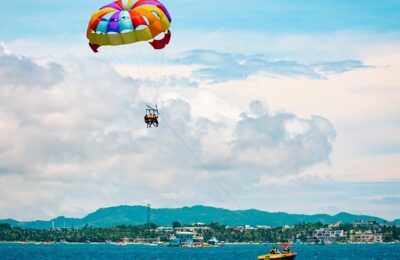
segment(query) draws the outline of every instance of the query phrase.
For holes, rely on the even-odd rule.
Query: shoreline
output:
[[[139,246],[148,246],[169,247],[164,244],[141,243],[129,242],[125,244],[114,243],[104,242],[61,242],[51,241],[47,242],[39,241],[0,241],[0,244],[10,244],[33,245],[100,245],[123,246],[130,246],[134,245]],[[396,242],[392,242],[372,243],[339,243],[322,245],[303,243],[296,243],[292,244],[293,246],[297,245],[316,246],[323,246],[346,245],[375,245],[386,244],[384,245],[393,244],[400,244],[400,241]],[[239,242],[224,243],[225,246],[236,246],[251,245],[268,246],[272,246],[277,244],[275,243],[261,243]]]

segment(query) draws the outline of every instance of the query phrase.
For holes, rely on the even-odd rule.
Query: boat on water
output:
[[[105,243],[107,244],[121,246],[127,246],[129,241],[129,239],[128,238],[124,238],[120,240],[115,242],[111,240],[106,240]]]
[[[214,237],[213,237],[209,239],[206,244],[210,246],[211,247],[222,247],[226,244],[222,241],[217,241],[219,240]]]
[[[297,255],[298,254],[293,252],[289,252],[287,253],[283,253],[269,254],[258,256],[258,260],[267,260],[272,259],[289,260],[294,260]]]
[[[202,247],[205,243],[204,244],[204,239],[202,236],[198,236],[196,232],[187,231],[183,231],[181,232],[176,232],[176,234],[170,238],[169,246],[176,247]]]
[[[258,260],[267,260],[271,259],[288,260],[293,260],[296,258],[297,254],[298,253],[292,252],[290,251],[291,245],[288,243],[279,243],[278,246],[282,248],[282,252],[278,249],[274,247],[270,250],[269,254],[263,255],[258,256]]]

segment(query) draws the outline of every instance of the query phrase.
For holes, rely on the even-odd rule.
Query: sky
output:
[[[150,204],[154,207],[175,207],[204,205],[234,209],[254,208],[267,211],[310,214],[346,212],[378,216],[390,220],[400,218],[400,19],[400,5],[399,1],[285,0],[214,1],[208,0],[162,0],[172,15],[172,41],[163,51],[155,52],[147,42],[115,47],[101,47],[98,54],[93,54],[87,44],[86,29],[91,14],[110,1],[39,0],[29,2],[16,0],[2,3],[1,18],[10,22],[0,28],[0,218],[13,218],[21,220],[50,219],[58,216],[81,217],[101,207]],[[160,109],[160,128],[148,130],[143,122],[145,103],[157,104]]]

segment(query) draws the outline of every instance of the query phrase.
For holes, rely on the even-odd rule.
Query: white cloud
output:
[[[257,102],[252,104],[252,111],[255,116],[242,115],[242,119],[237,124],[233,141],[234,145],[234,151],[237,152],[236,158],[232,162],[235,167],[242,168],[243,171],[266,173],[280,175],[291,173],[298,173],[310,166],[323,162],[329,163],[329,155],[332,149],[332,143],[336,136],[336,133],[331,123],[326,119],[315,116],[308,120],[300,119],[291,113],[279,112],[272,114],[263,109],[261,103]],[[288,130],[287,125],[294,121],[301,121],[304,126],[301,132],[297,132],[297,135],[293,135],[293,130]]]
[[[95,208],[120,204],[141,204],[149,202],[160,207],[204,204],[235,208],[254,207],[269,210],[305,213],[348,211],[398,217],[398,209],[370,204],[370,196],[378,190],[387,190],[374,184],[351,193],[352,188],[340,183],[333,185],[331,180],[370,181],[398,180],[399,176],[399,153],[391,147],[398,142],[399,66],[398,41],[389,35],[362,35],[352,32],[322,35],[269,35],[252,33],[246,34],[250,39],[237,40],[237,35],[224,32],[193,32],[186,34],[176,33],[167,57],[175,57],[185,50],[205,48],[222,53],[243,53],[247,58],[256,50],[272,60],[296,60],[298,64],[316,64],[322,61],[358,60],[376,66],[372,69],[356,70],[337,75],[328,73],[327,80],[315,80],[307,78],[267,77],[256,74],[247,79],[208,85],[201,82],[198,88],[187,88],[171,79],[171,88],[162,90],[160,97],[162,115],[192,151],[188,150],[163,121],[157,131],[149,131],[142,126],[143,109],[137,96],[137,88],[110,68],[109,64],[119,65],[109,60],[93,61],[82,36],[82,41],[59,39],[45,43],[41,40],[20,40],[9,44],[23,54],[42,56],[41,60],[25,57],[48,71],[47,63],[57,60],[64,70],[64,79],[46,88],[2,85],[0,89],[0,212],[4,217],[37,218],[66,214],[72,216],[80,216]],[[277,139],[280,145],[289,149],[287,153],[271,145],[261,153],[254,144],[247,150],[233,150],[235,137],[241,140],[246,132],[254,134],[252,130],[235,133],[239,120],[245,124],[239,113],[244,111],[247,118],[268,129],[269,123],[284,115],[294,116],[278,126],[286,133],[286,139]],[[179,79],[189,78],[196,66],[169,65],[161,76],[175,76]],[[296,147],[290,142],[303,142],[307,134],[320,141],[307,143],[307,147],[303,147],[304,156],[295,155],[293,161],[288,161]],[[327,140],[333,136],[330,130],[333,124],[338,134],[332,153],[329,157],[313,153],[318,144],[324,149],[323,154],[327,155],[332,147]],[[248,106],[256,98],[271,109],[256,106],[248,112]],[[384,144],[387,155],[373,154],[367,148],[375,148],[378,152]],[[286,160],[288,166],[282,170],[288,175],[282,176],[276,173]],[[328,118],[330,123],[318,124],[320,118],[314,114]],[[115,65],[119,74],[135,76]],[[269,137],[266,133],[259,138],[265,146]],[[63,45],[64,52],[59,52],[59,45],[72,41],[75,45]],[[233,161],[237,167],[233,171],[225,166]],[[204,170],[195,157],[200,158],[208,170]],[[329,180],[319,189],[324,176]],[[8,50],[5,55],[20,56]],[[386,196],[398,196],[397,190]],[[320,164],[329,160],[333,165]],[[357,197],[361,191],[366,198]],[[241,161],[236,160],[241,151]],[[250,170],[243,174],[242,169]],[[232,44],[226,45],[228,39]]]
[[[239,116],[239,109],[204,89],[188,89],[178,93],[179,88],[168,88],[161,96],[161,127],[157,129],[146,129],[143,120],[144,106],[138,95],[138,85],[119,74],[106,63],[91,59],[84,61],[71,59],[62,63],[63,73],[61,78],[53,75],[56,84],[32,88],[30,82],[22,80],[17,85],[1,80],[0,93],[0,198],[0,217],[40,218],[63,214],[75,215],[107,205],[155,202],[161,205],[210,204],[229,203],[235,190],[242,190],[257,183],[262,174],[298,174],[304,169],[320,163],[327,162],[334,137],[334,130],[328,120],[317,117],[302,119],[293,114],[281,112],[270,114],[260,102],[253,103],[250,111]],[[307,125],[307,129],[294,135],[286,129],[286,123],[298,120]],[[39,63],[29,57],[20,58],[13,54],[13,61],[18,68],[27,63],[34,67],[40,67]],[[214,193],[213,198],[204,199],[204,194]],[[256,143],[248,137],[259,135]]]
[[[325,81],[319,81],[303,79],[272,79],[260,78],[248,82],[249,96],[257,95],[266,103],[275,108],[281,107],[304,117],[317,113],[329,119],[333,124],[338,134],[335,144],[335,148],[331,158],[332,166],[329,172],[337,179],[350,179],[354,181],[382,181],[390,179],[399,179],[400,165],[397,161],[399,156],[396,146],[400,141],[399,131],[400,127],[399,114],[400,81],[398,72],[400,61],[398,53],[395,48],[390,54],[386,49],[380,56],[373,52],[373,56],[366,55],[364,59],[370,64],[374,64],[377,68],[350,72],[336,76],[331,76]],[[235,100],[236,86],[231,86],[232,96],[224,93],[216,88],[212,88],[220,95],[224,95],[229,99]]]
[[[26,57],[13,54],[4,44],[0,44],[0,79],[3,85],[10,85],[17,86],[24,85],[30,87],[50,87],[54,85],[59,82],[62,78],[64,73],[63,68],[61,65],[55,62],[50,62],[44,66],[39,65],[32,60]]]

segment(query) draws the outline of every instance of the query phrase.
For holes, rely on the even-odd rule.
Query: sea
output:
[[[0,260],[17,259],[28,259],[32,260],[39,259],[137,259],[141,260],[172,259],[220,259],[251,259],[256,260],[258,255],[266,254],[273,245],[225,245],[224,247],[212,248],[179,248],[139,245],[129,245],[121,246],[109,244],[38,244],[2,243],[0,246]],[[296,260],[309,259],[380,259],[395,259],[400,260],[400,244],[336,244],[332,245],[294,245],[292,250],[298,253]]]

